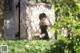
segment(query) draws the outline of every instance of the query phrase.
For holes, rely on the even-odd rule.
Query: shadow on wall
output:
[[[18,30],[18,9],[16,7],[17,2],[18,4],[18,0],[4,0],[4,31],[3,38],[6,39],[16,39],[16,34]]]

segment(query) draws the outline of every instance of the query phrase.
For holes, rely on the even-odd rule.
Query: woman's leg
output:
[[[49,39],[47,30],[47,26],[46,25],[44,26],[40,26],[41,32],[41,34],[45,34],[46,35],[42,38],[44,39]]]

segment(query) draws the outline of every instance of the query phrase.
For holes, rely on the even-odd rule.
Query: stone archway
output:
[[[20,4],[24,7],[20,8],[22,9],[21,12],[21,26],[20,30],[21,28],[21,33],[20,37],[23,38],[32,39],[32,37],[36,35],[36,36],[39,35],[40,35],[39,22],[39,14],[44,12],[48,17],[53,25],[55,21],[55,16],[54,9],[52,9],[52,7],[45,3],[39,3],[29,2],[31,3],[27,3],[29,4],[24,6],[26,7],[23,6],[23,4]],[[27,1],[23,0],[26,1],[24,3]],[[50,7],[51,7],[51,8],[50,9]],[[23,9],[24,9],[24,10],[23,11]]]
[[[50,20],[53,25],[55,21],[55,16],[54,9],[51,8],[54,8],[49,5],[50,4],[43,3],[39,2],[41,3],[35,3],[31,1],[33,0],[28,1],[30,0],[21,0],[20,3],[21,7],[20,5],[20,17],[18,17],[19,13],[18,15],[18,9],[16,9],[16,6],[19,0],[13,0],[12,5],[12,11],[8,12],[4,14],[5,19],[4,22],[4,38],[9,39],[16,39],[16,35],[19,30],[19,19],[17,18],[20,18],[20,35],[19,35],[21,39],[32,39],[33,35],[34,36],[40,35],[39,22],[39,14],[44,12],[48,17]]]

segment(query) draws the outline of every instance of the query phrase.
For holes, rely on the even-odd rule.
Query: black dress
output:
[[[46,25],[42,26],[40,26],[41,32],[41,34],[45,34],[45,36],[41,39],[49,39],[47,30],[48,26]]]

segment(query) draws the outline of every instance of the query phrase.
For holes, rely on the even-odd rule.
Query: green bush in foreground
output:
[[[41,40],[30,40],[32,41],[26,40],[15,40],[17,41],[12,40],[8,40],[4,41],[5,40],[0,40],[0,45],[4,44],[2,45],[8,45],[9,48],[7,49],[9,50],[8,53],[45,53],[49,52],[50,48],[51,47],[49,46],[54,43],[53,41]],[[50,43],[51,43],[52,44],[50,44]]]
[[[68,39],[61,35],[57,36],[59,37],[58,40],[47,40],[49,41],[45,40],[30,40],[32,41],[26,40],[15,40],[17,41],[13,40],[0,40],[0,45],[8,45],[8,53],[68,53],[66,52],[71,53],[79,53],[80,51],[80,41],[75,41],[74,38],[72,42],[72,39]]]

